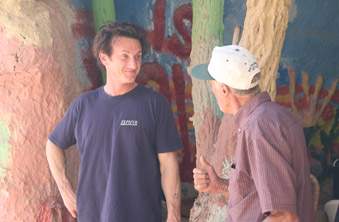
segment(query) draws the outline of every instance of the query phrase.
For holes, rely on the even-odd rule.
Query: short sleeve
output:
[[[47,138],[57,146],[63,149],[67,149],[68,148],[76,143],[75,133],[75,129],[77,120],[77,110],[78,102],[76,99],[71,105],[63,118],[57,125],[50,135]]]
[[[157,99],[156,120],[156,152],[159,153],[171,152],[176,151],[182,149],[182,146],[177,128],[175,122],[172,111],[169,104],[163,95],[159,95],[159,98]]]
[[[286,147],[282,148],[285,144],[280,140],[276,140],[263,136],[250,140],[248,148],[249,158],[250,174],[254,181],[259,197],[262,213],[273,211],[286,211],[295,212],[297,211],[296,191],[296,175],[291,166],[290,165],[290,161],[286,154]],[[279,145],[277,141],[282,143]]]

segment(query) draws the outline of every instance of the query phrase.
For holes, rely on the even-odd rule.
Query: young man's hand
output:
[[[65,189],[60,189],[60,192],[65,206],[68,210],[72,216],[73,218],[77,218],[76,198],[76,195],[72,187],[67,187],[66,185]]]

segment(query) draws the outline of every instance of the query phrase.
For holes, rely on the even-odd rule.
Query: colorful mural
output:
[[[339,143],[339,130],[338,132],[339,110],[334,106],[338,106],[338,102],[339,90],[337,90],[339,79],[336,79],[332,84],[329,90],[324,89],[323,86],[324,81],[322,76],[319,75],[315,84],[310,86],[309,83],[310,74],[302,71],[302,77],[301,84],[296,84],[296,75],[294,69],[289,69],[288,73],[289,77],[289,86],[281,86],[277,87],[277,96],[276,101],[280,104],[289,108],[301,119],[303,123],[306,142],[310,155],[309,154],[311,168],[311,172],[316,175],[318,179],[322,179],[325,177],[330,175],[332,167],[334,161],[339,158],[339,152],[338,147]],[[319,167],[312,166],[318,163]]]
[[[339,96],[338,84],[339,74],[339,59],[336,54],[339,49],[339,24],[336,22],[339,18],[336,12],[339,10],[339,5],[334,1],[328,1],[325,3],[319,0],[306,1],[298,0],[293,0],[290,12],[290,16],[278,72],[276,101],[281,105],[292,109],[303,122],[306,141],[309,149],[310,157],[311,171],[320,179],[329,175],[332,163],[335,159],[339,158],[339,134],[338,130]],[[224,17],[225,30],[224,35],[224,44],[231,44],[233,33],[234,26],[243,26],[246,13],[246,0],[237,1],[225,0]],[[314,19],[314,14],[322,14],[321,19]]]
[[[314,22],[310,12],[320,4],[323,11],[329,10],[327,14],[332,15],[339,8],[332,0],[324,4],[319,0],[312,0],[312,8],[308,7],[304,1],[294,0],[292,4],[287,32],[279,68],[279,76],[277,80],[277,92],[276,101],[282,105],[292,109],[291,100],[296,107],[293,111],[302,119],[305,127],[305,132],[310,151],[310,157],[322,161],[320,157],[324,144],[319,136],[322,129],[328,132],[334,127],[332,136],[333,140],[328,152],[332,153],[329,163],[339,156],[336,150],[339,141],[333,116],[338,112],[338,92],[336,84],[332,85],[338,78],[338,62],[331,48],[335,47],[339,49],[336,30],[332,27],[338,26],[333,18],[324,17],[322,21]],[[115,2],[115,7],[122,10],[117,10],[116,17],[118,21],[127,21],[140,25],[149,30],[149,38],[154,50],[147,57],[139,79],[140,83],[152,87],[165,95],[172,105],[185,148],[182,154],[181,173],[184,181],[191,181],[189,173],[194,163],[195,153],[194,134],[193,127],[188,118],[192,115],[193,108],[190,92],[191,82],[186,72],[188,57],[191,48],[190,33],[192,22],[191,1],[168,1],[164,0],[140,1],[127,0]],[[225,31],[223,36],[224,44],[231,44],[234,26],[243,26],[246,13],[246,0],[235,1],[225,0],[224,19]],[[311,104],[305,104],[309,94],[313,96],[316,82],[319,76],[322,76],[322,82],[314,112],[307,108],[307,116],[304,110]],[[181,64],[185,84],[173,80],[179,77],[174,71],[179,70],[179,66],[174,70],[174,64]],[[292,69],[295,73],[295,94],[293,98],[290,94],[290,73]],[[309,88],[308,92],[302,90],[302,77],[307,71]],[[178,87],[185,88],[185,96],[178,94]],[[167,75],[168,82],[159,76]],[[324,106],[324,98],[328,100]],[[311,124],[309,118],[314,117]]]
[[[171,104],[184,149],[179,153],[180,161],[180,170],[181,180],[185,182],[192,182],[192,171],[195,165],[195,146],[194,127],[189,119],[193,114],[193,106],[191,92],[192,83],[190,78],[186,71],[188,65],[191,48],[192,5],[190,1],[173,1],[159,0],[151,2],[143,0],[137,1],[128,0],[126,1],[116,1],[115,8],[127,10],[116,10],[116,17],[117,21],[127,21],[131,23],[137,24],[147,29],[149,33],[148,38],[152,46],[151,52],[144,58],[144,62],[137,80],[141,84],[148,86],[163,94]]]
[[[76,72],[78,80],[83,86],[87,86],[89,90],[95,89],[102,85],[102,76],[98,74],[100,71],[96,65],[96,61],[93,55],[92,50],[92,45],[95,34],[93,19],[92,8],[91,0],[87,0],[83,1],[72,0],[72,2],[76,8],[76,22],[72,24],[72,28],[71,26],[73,36],[78,40],[75,46],[76,54]]]
[[[306,140],[310,153],[311,172],[320,180],[330,175],[333,163],[333,161],[339,157],[338,147],[339,143],[339,128],[338,124],[339,102],[339,92],[338,88],[339,74],[339,59],[336,52],[339,48],[339,25],[337,22],[339,18],[337,13],[339,6],[336,1],[328,1],[312,0],[307,2],[299,0],[295,0],[291,10],[289,23],[279,69],[280,78],[277,79],[277,102],[291,108],[303,120],[304,129]],[[314,19],[314,14],[322,14],[321,19]],[[286,90],[286,86],[289,86],[289,90]],[[290,99],[285,97],[289,94]]]

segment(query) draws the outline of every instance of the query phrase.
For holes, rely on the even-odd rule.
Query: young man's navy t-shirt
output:
[[[80,157],[80,163],[77,199],[78,221],[83,222],[141,221],[156,222],[161,221],[161,178],[157,154],[162,153],[176,151],[182,148],[179,136],[170,106],[164,96],[139,85],[131,91],[123,95],[114,97],[107,95],[102,87],[90,92],[85,93],[77,98],[72,104],[64,117],[49,136],[50,140],[62,149],[66,149],[72,145],[77,144]]]

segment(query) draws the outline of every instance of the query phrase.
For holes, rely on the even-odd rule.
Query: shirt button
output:
[[[241,133],[241,129],[239,127],[238,129],[238,133]]]

